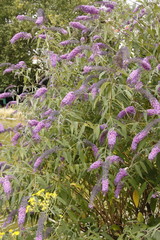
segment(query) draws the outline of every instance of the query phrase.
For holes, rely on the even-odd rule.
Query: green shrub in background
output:
[[[66,30],[45,25],[43,10],[35,21],[39,29],[30,33],[20,33],[12,38],[11,43],[16,44],[29,38],[29,43],[37,40],[37,47],[34,51],[36,56],[37,72],[33,76],[40,88],[35,91],[35,86],[27,87],[29,73],[33,70],[23,64],[9,66],[5,72],[13,72],[22,69],[18,76],[24,76],[26,83],[23,94],[17,97],[18,108],[26,115],[26,121],[24,125],[18,125],[12,129],[5,129],[0,125],[1,132],[13,132],[10,146],[2,147],[1,154],[7,161],[1,163],[1,211],[6,216],[6,220],[3,224],[1,235],[3,239],[13,238],[22,239],[88,239],[127,239],[159,239],[160,231],[159,201],[160,195],[159,177],[160,169],[159,154],[160,150],[159,133],[160,111],[159,92],[159,79],[160,73],[159,56],[160,48],[159,7],[158,2],[142,1],[138,7],[133,9],[121,1],[113,2],[97,2],[93,5],[81,5],[75,9],[82,15],[70,23]],[[0,97],[11,96],[15,93],[9,89],[7,93],[3,93]],[[10,225],[13,220],[18,224],[13,232]],[[18,16],[23,20],[27,16]]]

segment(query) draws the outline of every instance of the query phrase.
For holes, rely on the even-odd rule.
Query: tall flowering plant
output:
[[[156,3],[149,3],[150,9],[143,3],[136,10],[118,1],[100,1],[90,5],[80,5],[75,9],[80,15],[74,21],[70,22],[67,30],[57,27],[49,26],[43,21],[45,17],[40,16],[35,23],[40,29],[36,35],[45,34],[45,38],[36,39],[38,43],[37,48],[40,52],[38,65],[41,69],[36,76],[40,86],[34,93],[25,94],[16,98],[21,102],[18,106],[24,113],[26,117],[25,125],[12,129],[6,129],[2,127],[2,132],[16,132],[12,139],[13,145],[7,150],[3,146],[2,153],[10,164],[3,162],[1,167],[2,171],[1,183],[3,195],[2,200],[2,207],[4,211],[7,196],[10,212],[14,212],[20,228],[22,239],[29,230],[38,239],[42,239],[46,236],[57,239],[66,237],[72,239],[93,239],[93,237],[108,239],[122,239],[127,231],[128,225],[138,223],[143,230],[140,237],[152,232],[149,226],[154,225],[158,218],[159,194],[159,154],[160,150],[159,141],[159,113],[160,109],[159,94],[159,53],[160,45],[149,26],[150,18],[154,19],[150,24],[155,30],[158,37],[159,27],[158,12]],[[56,193],[54,204],[50,204],[49,198],[45,197],[44,208],[39,197],[33,198],[37,188],[52,194]],[[25,228],[32,217],[37,224],[37,230],[33,227]],[[59,39],[59,45],[53,46],[52,42],[55,37]],[[39,41],[43,41],[43,47],[39,49]],[[22,21],[28,17],[17,17]],[[18,44],[19,39],[15,39],[14,44]],[[10,190],[5,190],[5,182]],[[13,157],[15,165],[9,160]],[[146,40],[150,37],[150,43]]]

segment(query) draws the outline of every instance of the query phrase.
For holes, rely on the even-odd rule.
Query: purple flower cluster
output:
[[[38,223],[38,227],[36,232],[36,236],[35,240],[43,240],[43,227],[45,222],[47,218],[46,213],[42,212],[41,212],[39,216]]]
[[[145,58],[141,61],[141,65],[145,70],[150,71],[152,69],[148,59],[147,57]]]
[[[91,164],[88,170],[88,171],[92,171],[91,170],[99,168],[101,166],[102,166],[103,161],[99,159],[100,160],[98,160]]]
[[[68,52],[67,59],[68,60],[70,60],[74,58],[80,53],[81,53],[82,49],[82,47],[80,46],[75,47],[69,54]]]
[[[160,115],[160,108],[159,110],[155,109],[147,109],[147,113],[149,116],[156,115]]]
[[[119,118],[123,118],[126,114],[135,114],[136,112],[134,107],[132,106],[130,106],[126,108],[120,112],[119,113],[117,117]]]
[[[114,145],[116,144],[116,138],[118,134],[117,133],[115,130],[109,130],[107,136],[109,148],[113,149]]]
[[[28,197],[23,197],[22,200],[20,207],[18,210],[18,224],[20,228],[22,228],[25,222],[26,214],[26,209],[28,202]]]
[[[8,198],[9,198],[12,191],[11,184],[9,180],[10,178],[10,176],[6,175],[5,177],[1,177],[0,180],[1,185],[2,183],[3,189],[7,197]]]
[[[4,132],[4,130],[5,130],[3,125],[0,123],[0,133]]]
[[[63,107],[67,105],[70,105],[76,100],[76,96],[74,92],[73,91],[69,92],[62,100],[61,103],[61,107]]]
[[[24,32],[20,32],[16,34],[15,34],[10,41],[11,43],[12,44],[13,44],[17,41],[22,38],[23,39],[28,39],[32,38],[32,35],[30,33]]]
[[[127,82],[130,86],[134,86],[139,80],[140,79],[140,75],[141,69],[139,68],[137,69],[132,71],[128,78],[127,77]]]
[[[11,142],[12,140],[13,145],[16,145],[18,143],[18,139],[22,136],[18,131],[17,133],[15,133],[14,137],[13,135]]]
[[[6,108],[11,107],[9,106],[14,105],[18,103],[15,101],[11,101],[7,103]]]
[[[14,64],[13,64],[8,68],[3,71],[3,74],[12,72],[12,71],[22,68],[26,68],[27,67],[25,62],[23,61],[18,62],[20,63]]]
[[[47,92],[47,88],[45,87],[41,87],[43,88],[39,88],[34,95],[34,98],[38,98],[42,96]]]
[[[91,5],[80,5],[82,6],[78,6],[77,8],[86,13],[94,14],[98,14],[99,13],[99,9],[98,9],[95,7]]]
[[[144,139],[148,134],[149,131],[146,129],[144,130],[143,130],[136,135],[133,139],[132,144],[131,146],[132,150],[136,150],[138,143]]]
[[[86,30],[87,29],[86,26],[78,22],[70,22],[69,25],[74,28],[76,28],[82,30]]]
[[[121,182],[122,178],[123,178],[128,175],[127,171],[123,168],[120,168],[120,169],[115,178],[114,182],[116,186],[115,195],[116,199],[118,197],[121,190],[123,186],[123,183]]]
[[[12,93],[8,92],[5,92],[0,94],[0,99],[11,97],[12,97]]]
[[[110,155],[112,156],[107,156],[106,159],[107,162],[108,160],[110,164],[114,163],[115,162],[121,162],[119,161],[123,162],[123,161],[119,156],[115,155]]]
[[[34,120],[28,120],[28,124],[31,126],[38,126],[36,125],[40,122],[39,121],[32,119]]]
[[[109,180],[107,179],[102,179],[102,192],[104,193],[108,192]]]
[[[148,157],[149,160],[153,160],[157,155],[160,151],[160,142],[154,146],[151,151]]]
[[[95,158],[97,158],[98,154],[98,150],[99,151],[97,146],[94,144],[93,143],[91,147]]]
[[[38,122],[38,123],[33,130],[33,133],[36,134],[40,132],[45,126],[45,123],[42,121]]]
[[[45,17],[41,16],[40,17],[39,16],[35,22],[37,25],[42,25],[44,22],[44,18]]]
[[[99,138],[99,141],[100,145],[103,145],[107,135],[108,131],[109,130],[106,130],[102,132]]]

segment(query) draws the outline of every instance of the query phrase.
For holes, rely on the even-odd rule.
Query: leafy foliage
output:
[[[144,1],[136,11],[120,1],[116,4],[112,3],[112,8],[95,3],[96,10],[85,6],[85,15],[92,19],[80,22],[86,27],[72,23],[67,29],[67,34],[63,36],[60,28],[52,30],[46,23],[45,28],[46,39],[39,39],[29,40],[29,45],[37,55],[37,66],[35,74],[35,81],[42,87],[38,89],[27,86],[32,74],[33,68],[23,69],[18,75],[27,83],[24,89],[26,96],[17,96],[18,109],[25,114],[26,120],[23,126],[19,125],[12,130],[20,135],[12,136],[12,144],[2,148],[2,157],[6,159],[7,163],[1,163],[1,182],[2,186],[1,209],[6,215],[15,211],[13,218],[17,221],[21,216],[21,222],[25,219],[25,229],[19,223],[20,234],[17,239],[28,239],[41,236],[44,227],[43,236],[49,239],[158,239],[159,231],[159,203],[160,193],[159,178],[160,174],[159,157],[159,113],[160,109],[158,80],[160,75],[159,68],[159,8],[158,3]],[[32,37],[44,33],[44,25],[32,30]],[[68,45],[61,42],[68,39],[72,41]],[[7,227],[4,239],[10,236]],[[81,7],[76,9],[82,14],[83,8]],[[10,128],[1,132],[11,132]],[[94,11],[98,11],[98,14],[89,14]],[[33,49],[31,44],[34,40]]]

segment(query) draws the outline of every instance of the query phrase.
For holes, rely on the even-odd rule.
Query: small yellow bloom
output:
[[[3,237],[5,234],[5,232],[0,232],[0,237]]]
[[[21,233],[19,231],[14,231],[16,232],[12,233],[12,236],[17,236]]]
[[[57,196],[57,194],[58,193],[55,192],[51,193],[51,196],[54,198],[58,197]]]

